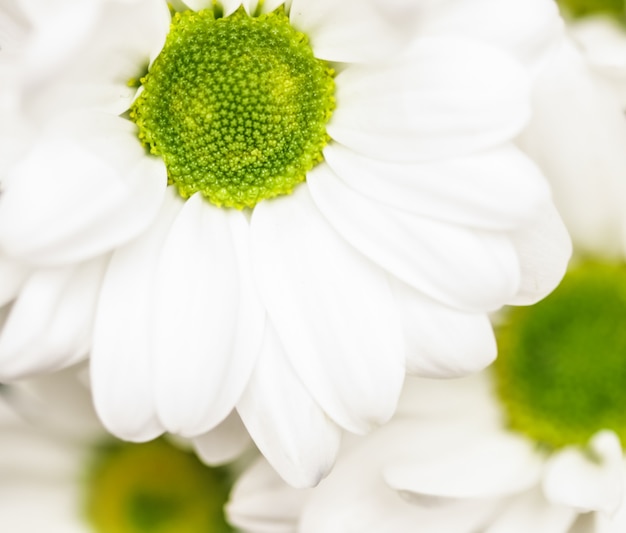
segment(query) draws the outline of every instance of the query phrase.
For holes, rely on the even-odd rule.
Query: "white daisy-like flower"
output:
[[[544,296],[560,281],[571,247],[542,174],[511,142],[529,118],[529,83],[545,53],[561,36],[561,23],[552,1],[401,1],[327,0],[190,2],[171,17],[165,2],[101,0],[50,54],[47,41],[67,24],[60,14],[50,22],[36,9],[42,27],[33,33],[31,57],[18,72],[18,97],[27,140],[2,176],[3,192],[0,201],[0,252],[10,259],[37,269],[21,283],[0,336],[0,379],[7,381],[73,364],[90,349],[92,387],[97,410],[108,430],[127,440],[149,440],[166,431],[193,438],[214,430],[235,408],[253,439],[283,477],[296,486],[314,485],[330,470],[339,446],[341,428],[361,434],[387,421],[394,412],[406,371],[432,377],[452,377],[483,368],[497,353],[487,313],[506,303],[528,304]],[[67,0],[67,17],[75,13],[76,2]]]
[[[626,530],[626,461],[622,444],[626,436],[626,339],[622,325],[626,316],[626,266],[586,262],[575,267],[551,296],[534,307],[515,309],[500,331],[500,354],[494,369],[468,378],[440,381],[409,378],[396,416],[384,427],[367,437],[346,442],[332,474],[316,488],[298,491],[282,482],[263,460],[257,463],[236,484],[228,508],[232,521],[247,531],[258,533],[358,532],[363,533],[383,531],[441,533],[620,533]]]
[[[141,444],[130,444],[112,439],[97,422],[86,389],[78,384],[73,373],[63,373],[50,378],[42,378],[0,390],[0,513],[4,530],[19,533],[139,533],[149,531],[168,533],[227,533],[235,531],[225,523],[223,508],[230,484],[230,472],[206,468],[192,453],[174,446],[163,439]]]
[[[578,19],[568,19],[567,29],[571,40],[564,40],[562,46],[555,50],[542,69],[533,87],[533,107],[535,111],[529,124],[520,137],[519,144],[539,165],[551,184],[555,202],[579,251],[604,256],[623,256],[626,251],[626,218],[623,205],[626,194],[626,122],[623,117],[626,106],[626,34],[623,26],[605,15]],[[570,7],[578,14],[587,10],[616,10],[621,3],[602,3],[572,2]]]

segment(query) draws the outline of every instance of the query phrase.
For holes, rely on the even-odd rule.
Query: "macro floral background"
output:
[[[7,532],[178,532],[619,533],[626,531],[623,439],[626,435],[626,301],[623,200],[626,196],[626,8],[620,0],[481,0],[173,0],[1,0],[0,13],[0,521]]]

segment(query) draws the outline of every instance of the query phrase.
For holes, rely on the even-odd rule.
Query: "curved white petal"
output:
[[[258,533],[292,533],[297,530],[297,525],[300,513],[312,491],[304,489],[296,489],[286,484],[263,458],[260,458],[239,477],[231,492],[230,499],[225,509],[229,522],[241,529]]]
[[[403,322],[407,352],[406,364],[408,373],[430,378],[450,378],[459,377],[482,370],[495,360],[497,350],[495,338],[491,324],[486,314],[476,313],[466,313],[438,303],[399,282],[392,284]]]
[[[49,133],[10,173],[7,189],[0,202],[0,246],[9,254],[33,262],[48,265],[57,265],[84,260],[104,252],[135,237],[149,225],[159,209],[167,182],[166,170],[162,160],[144,154],[134,134],[134,126],[123,119],[92,114],[88,115],[67,115],[58,122],[58,127]]]
[[[521,495],[517,495],[491,523],[484,531],[484,533],[568,533],[572,524],[577,517],[577,512],[568,507],[555,505],[547,501],[540,490],[534,489]]]
[[[484,311],[500,307],[519,290],[519,262],[512,244],[506,235],[475,230],[458,225],[444,223],[389,207],[364,197],[343,184],[327,165],[321,164],[311,171],[306,181],[317,206],[338,232],[353,246],[373,261],[404,282],[434,299],[461,309],[471,311]]]
[[[0,334],[0,380],[9,381],[44,372],[50,372],[75,363],[88,353],[97,298],[106,263],[108,258],[100,258],[78,266],[69,268],[36,271],[26,282],[14,304]]]
[[[306,186],[300,186],[291,196],[261,203],[255,209],[251,222],[254,268],[261,296],[295,371],[317,401],[336,422],[353,432],[365,432],[389,419],[394,410],[404,375],[404,349],[401,330],[390,289],[383,273],[356,252],[333,231],[313,204]]]
[[[193,446],[195,451],[202,461],[209,465],[220,465],[234,460],[242,454],[252,445],[252,443],[249,435],[236,411],[234,411],[229,415],[220,424],[210,431],[193,439]]]
[[[550,203],[545,206],[542,212],[535,222],[512,234],[512,239],[519,256],[521,271],[521,283],[518,293],[506,303],[512,305],[527,305],[532,304],[545,297],[559,284],[565,273],[572,251],[572,244],[566,229],[556,208]]]
[[[413,532],[416,525],[429,533],[468,533],[476,531],[478,527],[493,510],[491,501],[450,502],[445,506],[429,508],[409,502],[385,484],[382,478],[384,461],[421,448],[420,431],[414,426],[397,427],[392,421],[393,428],[388,426],[360,441],[345,454],[341,456],[331,475],[312,492],[300,518],[298,531],[304,533],[341,533],[350,532],[369,533],[392,532]]]
[[[335,140],[362,154],[390,161],[424,161],[452,155],[463,155],[488,148],[509,140],[525,125],[530,113],[529,82],[526,72],[513,58],[496,49],[468,40],[449,38],[425,38],[420,40],[413,53],[382,64],[367,66],[350,66],[336,76],[337,107],[327,127],[328,134]]]
[[[563,25],[556,3],[543,0],[473,0],[469,2],[461,0],[454,0],[440,3],[436,8],[422,11],[418,29],[421,35],[444,36],[448,35],[470,37],[509,50],[528,66],[535,70],[540,67],[552,48],[563,37]]]
[[[156,405],[159,418],[168,431],[190,437],[209,431],[225,418],[234,407],[249,378],[261,345],[264,325],[264,312],[257,299],[251,279],[249,260],[249,243],[248,222],[240,211],[217,209],[198,193],[186,201],[170,230],[163,246],[153,287],[154,322],[151,329],[154,351]]]
[[[401,492],[405,497],[414,499],[416,503],[437,499],[484,498],[505,496],[526,490],[539,481],[543,463],[541,458],[534,449],[534,443],[503,432],[488,433],[483,432],[470,442],[466,442],[463,447],[442,454],[438,457],[419,458],[416,454],[409,460],[390,460],[385,468],[383,473],[385,481],[393,488]]]
[[[591,453],[597,457],[597,461],[592,460],[580,450],[573,447],[566,448],[556,453],[549,459],[543,483],[543,489],[546,496],[553,503],[571,507],[581,512],[595,511],[599,510],[609,514],[614,513],[622,503],[624,492],[624,466],[619,438],[611,431],[600,431],[592,438],[589,444]]]
[[[339,62],[374,62],[387,59],[398,51],[405,42],[405,31],[400,27],[395,27],[381,15],[381,11],[375,2],[360,0],[344,0],[340,2],[333,0],[292,0],[289,19],[295,28],[305,33],[310,39],[315,56],[321,59]]]
[[[622,255],[625,231],[623,200],[626,196],[626,152],[623,148],[626,143],[626,127],[621,106],[592,73],[578,51],[571,44],[562,46],[542,72],[533,88],[533,117],[519,139],[521,146],[539,165],[551,183],[555,202],[579,250],[604,255]]]
[[[31,273],[31,268],[11,260],[4,256],[0,255],[0,308],[15,298],[23,284]]]
[[[525,222],[529,222],[550,198],[550,191],[547,182],[529,158],[513,146],[507,146],[466,157],[428,163],[392,163],[361,155],[341,145],[333,143],[324,148],[324,159],[341,180],[355,190],[372,199],[393,207],[432,218],[487,229],[500,230],[515,229]]]
[[[274,329],[269,323],[266,329],[262,351],[249,383],[237,406],[238,413],[258,448],[285,481],[295,487],[309,487],[317,485],[328,473],[334,463],[340,443],[340,430],[328,417],[311,396],[292,368]]]
[[[128,440],[150,440],[165,431],[157,419],[153,388],[154,384],[154,366],[150,322],[150,314],[153,308],[153,281],[158,265],[158,258],[168,231],[183,203],[174,190],[168,189],[164,203],[154,225],[140,238],[117,250],[113,256],[106,274],[98,306],[91,360],[91,381],[96,409],[105,426],[115,435]]]

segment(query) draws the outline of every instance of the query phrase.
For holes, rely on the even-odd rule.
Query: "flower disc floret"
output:
[[[94,463],[86,480],[86,516],[96,532],[137,533],[191,533],[202,532],[226,533],[233,530],[225,523],[222,508],[228,496],[228,481],[223,471],[206,467],[192,454],[174,447],[161,439],[147,443],[135,444],[117,442],[101,447],[94,458]]]
[[[502,330],[500,338],[500,353],[495,366],[498,392],[505,407],[511,428],[525,434],[551,449],[573,444],[584,445],[599,430],[612,429],[626,445],[626,266],[593,264],[582,265],[569,273],[554,293],[545,300],[529,308],[518,308],[512,311],[509,325]]]
[[[184,199],[198,192],[215,205],[238,208],[252,207],[261,200],[292,192],[296,185],[305,180],[307,172],[322,160],[322,150],[328,141],[326,126],[334,108],[334,73],[327,63],[315,58],[306,36],[293,28],[283,8],[258,16],[250,16],[242,8],[225,18],[210,9],[176,13],[163,49],[142,81],[142,91],[131,109],[130,117],[138,126],[140,139],[152,152],[164,158],[170,182]]]

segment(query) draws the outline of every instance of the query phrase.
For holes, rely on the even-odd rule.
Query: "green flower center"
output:
[[[228,533],[233,531],[225,522],[222,509],[228,497],[228,485],[225,474],[220,470],[210,468],[200,463],[194,455],[177,449],[162,439],[143,444],[116,443],[101,449],[87,479],[86,502],[87,519],[98,533]]]
[[[624,22],[626,14],[626,8],[624,0],[557,0],[557,2],[565,13],[574,17],[580,17],[592,15],[608,15],[616,18]]]
[[[251,17],[242,9],[223,19],[218,9],[175,13],[164,48],[142,80],[142,91],[130,110],[130,117],[139,127],[139,138],[152,152],[164,158],[170,182],[184,199],[198,192],[215,205],[241,209],[252,207],[264,199],[291,193],[296,185],[305,180],[307,172],[323,159],[322,151],[328,140],[326,125],[335,107],[333,71],[326,62],[316,59],[305,35],[294,30],[282,7],[273,12]]]
[[[585,444],[593,434],[602,429],[611,429],[618,434],[623,444],[626,444],[626,268],[622,265],[610,265],[587,263],[572,270],[552,295],[533,307],[512,309],[509,324],[503,328],[499,337],[500,353],[495,365],[496,388],[506,411],[510,427],[551,448],[557,448],[571,444]]]

